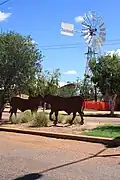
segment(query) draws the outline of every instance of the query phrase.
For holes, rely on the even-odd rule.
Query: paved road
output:
[[[37,179],[46,180],[120,180],[120,147],[114,148],[107,148],[103,145],[98,144],[94,144],[82,142],[66,140],[60,140],[49,138],[35,136],[29,135],[16,134],[4,132],[0,132],[0,180],[33,180]]]

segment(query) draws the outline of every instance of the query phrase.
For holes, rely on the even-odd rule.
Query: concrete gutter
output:
[[[111,143],[116,145],[120,145],[120,138],[117,139],[116,137],[116,139],[112,138],[95,137],[91,136],[77,135],[70,134],[60,133],[47,132],[43,131],[31,130],[26,129],[14,128],[4,127],[0,127],[0,131],[10,132],[19,133],[33,135],[48,137],[55,138],[67,139],[72,140],[83,141],[95,143],[109,144]]]

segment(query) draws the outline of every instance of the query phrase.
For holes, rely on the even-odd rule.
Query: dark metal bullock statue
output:
[[[17,109],[18,109],[23,112],[29,109],[30,110],[31,110],[32,115],[35,110],[37,113],[38,108],[40,104],[40,102],[44,101],[43,100],[43,97],[40,95],[39,95],[35,97],[29,97],[29,99],[24,99],[19,97],[15,97],[11,98],[10,104],[11,108],[9,112],[10,114],[11,112],[10,117],[11,118],[14,112],[15,115],[16,117]]]
[[[70,125],[72,125],[74,120],[76,116],[77,111],[78,112],[81,118],[81,120],[80,124],[82,125],[84,124],[83,113],[84,98],[81,96],[64,97],[50,95],[46,95],[45,97],[44,95],[44,102],[45,102],[51,105],[51,111],[49,115],[50,120],[54,120],[52,118],[52,114],[55,113],[55,119],[54,123],[55,127],[58,121],[58,112],[63,110],[64,111],[68,113],[66,114],[70,114],[69,115],[72,113],[73,113],[73,117],[70,122]]]

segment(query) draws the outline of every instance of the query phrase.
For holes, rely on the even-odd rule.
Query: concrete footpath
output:
[[[109,138],[97,137],[89,136],[79,135],[71,134],[61,133],[53,132],[49,132],[38,130],[33,130],[26,128],[21,128],[9,127],[1,126],[0,129],[0,131],[12,132],[17,133],[27,134],[31,135],[35,135],[47,137],[56,138],[67,139],[72,140],[83,141],[95,143],[110,144],[118,145],[119,147],[120,143],[120,137],[118,138]]]

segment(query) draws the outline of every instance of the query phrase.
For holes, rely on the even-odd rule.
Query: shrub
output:
[[[80,124],[81,118],[80,116],[79,116],[75,118],[74,123],[75,124]]]
[[[59,114],[58,117],[58,123],[66,124],[64,123],[66,123],[65,118],[65,116],[61,114]]]
[[[20,124],[20,118],[18,117],[13,116],[10,118],[10,122],[13,124]]]
[[[79,118],[81,117],[75,117],[74,122],[73,120],[73,124],[80,124],[81,119]],[[66,123],[68,123],[69,124],[72,119],[73,115],[70,115],[66,117]]]
[[[45,114],[47,113],[41,112],[37,113],[34,117],[34,119],[32,125],[35,127],[47,127],[48,125],[49,120],[48,119],[48,115]]]
[[[62,114],[59,113],[58,116],[58,123],[60,123],[65,124],[66,122],[66,116]],[[55,114],[53,114],[52,117],[55,122]]]
[[[18,115],[16,116],[18,117],[12,116],[13,117],[9,120],[14,124],[25,123],[27,123],[33,120],[33,116],[31,115],[31,111],[27,110],[28,111],[22,112]]]
[[[70,115],[66,116],[66,120],[65,118],[66,123],[68,123],[69,124],[72,119],[72,117],[73,116]]]
[[[27,123],[33,120],[33,115],[32,117],[31,112],[32,111],[29,110],[25,111],[25,112],[20,114],[20,122],[23,123]]]

